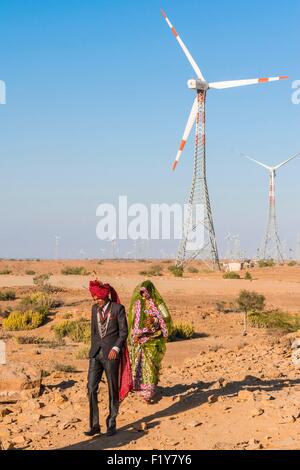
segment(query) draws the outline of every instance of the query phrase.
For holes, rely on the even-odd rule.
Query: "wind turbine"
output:
[[[167,16],[165,12],[161,11],[163,16],[193,69],[196,75],[196,80],[195,78],[188,81],[188,87],[196,92],[196,97],[194,101],[177,155],[173,164],[174,171],[179,161],[195,122],[196,122],[196,129],[193,178],[188,207],[189,207],[188,214],[186,218],[183,236],[180,246],[177,259],[177,265],[182,266],[188,261],[201,256],[211,261],[215,269],[220,269],[220,265],[211,207],[210,202],[206,173],[206,115],[205,113],[207,92],[211,89],[221,90],[231,88],[264,83],[287,79],[287,76],[281,76],[270,78],[260,78],[245,80],[241,80],[214,82],[207,82],[204,77],[200,69]],[[204,242],[202,246],[190,248],[189,242],[193,235],[199,230],[204,231]],[[197,215],[197,207],[204,207],[204,217]]]
[[[55,259],[58,260],[59,256],[59,243],[61,239],[61,237],[59,236],[54,236],[55,240]]]
[[[269,166],[254,159],[246,155],[243,156],[263,167],[269,172],[270,183],[269,184],[269,210],[267,227],[265,236],[263,240],[262,247],[260,253],[260,259],[265,260],[269,259],[273,259],[279,262],[283,262],[284,260],[282,243],[281,242],[278,233],[277,221],[276,212],[276,201],[275,180],[278,170],[300,155],[300,153],[295,154],[287,160],[276,166]]]

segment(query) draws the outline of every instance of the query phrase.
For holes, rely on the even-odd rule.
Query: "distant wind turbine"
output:
[[[282,243],[281,242],[278,233],[277,221],[276,212],[276,201],[275,180],[278,170],[285,165],[296,158],[300,153],[298,153],[276,166],[269,166],[246,155],[243,155],[248,159],[265,168],[269,173],[270,182],[269,185],[269,209],[267,227],[265,235],[263,240],[262,247],[260,253],[260,259],[265,260],[269,259],[273,259],[279,262],[283,262],[284,260]]]

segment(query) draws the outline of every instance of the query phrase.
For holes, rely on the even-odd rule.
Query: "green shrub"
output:
[[[265,307],[265,296],[250,291],[244,290],[241,291],[237,300],[237,304],[242,312],[244,313],[244,327],[243,336],[247,336],[248,322],[248,314],[251,312],[262,312]]]
[[[59,324],[53,326],[53,330],[55,334],[58,339],[62,339],[66,337],[70,338],[73,342],[81,342],[88,343],[90,340],[91,331],[90,322],[83,319],[75,321],[65,321]]]
[[[224,301],[220,301],[216,303],[216,310],[220,313],[225,313],[226,309],[226,302]]]
[[[83,346],[77,351],[76,355],[76,359],[88,359],[89,357],[89,347],[87,346]]]
[[[32,270],[26,270],[25,273],[27,275],[32,276],[36,275],[36,272]]]
[[[252,326],[260,328],[274,329],[278,329],[288,333],[295,332],[300,329],[300,316],[295,316],[285,312],[278,310],[273,311],[255,312],[249,313],[249,319]]]
[[[199,273],[199,270],[197,268],[190,266],[187,271],[192,274],[194,274]]]
[[[42,370],[42,378],[46,378],[50,376],[52,374],[48,371],[46,371]]]
[[[16,295],[15,291],[11,290],[8,290],[0,292],[0,301],[14,301],[16,299]]]
[[[154,265],[147,271],[141,271],[139,274],[143,276],[150,277],[157,277],[162,276],[162,272],[163,270],[161,266],[159,265]]]
[[[43,292],[37,292],[29,295],[23,298],[20,303],[19,308],[22,311],[31,310],[42,313],[46,315],[49,313],[50,308],[54,308],[54,303],[52,298],[47,293]]]
[[[184,268],[182,266],[178,266],[174,265],[173,266],[169,266],[168,270],[176,277],[183,277],[184,272]]]
[[[275,265],[275,264],[274,260],[260,260],[259,263],[259,267],[262,268],[267,268],[274,267]]]
[[[74,316],[70,313],[65,313],[62,318],[65,320],[68,320],[72,318]]]
[[[298,265],[299,264],[295,261],[290,261],[288,264],[289,267],[294,267]]]
[[[7,318],[3,320],[3,329],[10,331],[20,331],[31,330],[42,326],[46,319],[47,315],[43,313],[35,311],[29,310],[24,312],[16,311],[11,312]]]
[[[250,272],[247,271],[245,275],[245,278],[243,279],[248,280],[252,281],[253,279],[253,278]]]
[[[5,270],[0,271],[0,275],[8,275],[12,274],[12,271],[8,269],[3,269]]]
[[[63,364],[57,363],[54,368],[55,370],[55,371],[67,373],[72,373],[77,372],[77,369],[74,367],[70,365]]]
[[[73,267],[67,266],[61,270],[61,274],[66,275],[87,275],[89,274],[84,267]]]
[[[194,327],[192,324],[184,323],[175,323],[172,328],[172,331],[170,335],[168,341],[173,342],[177,340],[188,340],[192,338],[194,336],[195,332]]]
[[[44,290],[48,288],[49,286],[48,282],[50,278],[53,275],[50,273],[46,274],[44,274],[38,275],[33,278],[33,282],[40,290]]]
[[[21,344],[35,344],[33,345],[41,344],[44,342],[43,338],[38,337],[24,336],[18,336],[20,337],[16,338],[18,343]]]
[[[224,279],[235,280],[241,279],[240,275],[238,273],[234,272],[226,272],[223,276]]]

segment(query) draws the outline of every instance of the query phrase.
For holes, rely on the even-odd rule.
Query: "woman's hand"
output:
[[[150,330],[151,330],[153,326],[155,323],[155,319],[152,317],[148,317],[145,321],[145,327]]]

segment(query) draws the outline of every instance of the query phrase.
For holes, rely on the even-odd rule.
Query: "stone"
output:
[[[148,426],[146,422],[139,422],[141,423],[136,423],[133,425],[133,429],[138,432],[143,432],[147,430],[148,428]]]
[[[68,397],[64,394],[57,391],[57,392],[54,393],[53,400],[57,405],[63,404],[68,401]]]
[[[15,445],[26,446],[28,444],[28,440],[22,435],[18,435],[20,436],[13,437],[12,440],[13,444]]]
[[[2,450],[6,451],[9,450],[14,450],[14,445],[11,441],[7,440],[2,440],[1,443]]]
[[[251,412],[251,416],[252,418],[262,416],[264,414],[264,410],[260,408],[256,408],[258,409],[253,409]]]
[[[34,366],[23,363],[16,363],[12,362],[6,365],[0,366],[0,403],[11,403],[19,401],[24,401],[39,396],[41,388],[42,378],[41,370]]]
[[[2,441],[7,440],[9,440],[11,435],[10,429],[9,431],[6,427],[5,429],[0,429],[0,438]]]
[[[64,430],[72,427],[76,427],[74,425],[79,422],[82,421],[78,418],[73,418],[60,424],[59,427],[60,430]]]
[[[291,347],[294,351],[295,350],[299,348],[300,348],[300,339],[295,339],[292,344]]]
[[[38,428],[34,429],[33,429],[31,433],[32,437],[37,438],[44,438],[49,434],[49,430],[45,428],[39,426]]]
[[[296,422],[297,418],[293,415],[283,415],[285,416],[281,416],[279,420],[279,424],[292,424]]]
[[[254,438],[251,438],[249,442],[249,445],[247,446],[247,450],[259,450],[263,449],[263,447],[262,443],[258,440]]]
[[[3,407],[5,408],[0,409],[0,417],[3,418],[5,417],[11,413],[12,413],[11,409],[7,407]]]
[[[218,402],[218,396],[214,395],[212,395],[208,397],[208,403],[211,404]]]
[[[193,421],[189,423],[188,422],[188,426],[193,427],[191,428],[196,428],[202,425],[203,423],[199,421]]]

